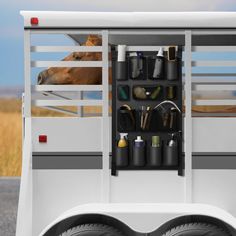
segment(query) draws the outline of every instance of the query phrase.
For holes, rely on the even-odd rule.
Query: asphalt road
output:
[[[18,198],[19,193],[20,179],[18,178],[1,178],[0,176],[0,235],[3,236],[15,236],[16,216],[17,212]]]

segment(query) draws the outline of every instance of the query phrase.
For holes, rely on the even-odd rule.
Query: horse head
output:
[[[92,67],[51,67],[39,73],[38,78],[38,84],[42,85],[49,84],[54,84],[52,85],[61,84],[101,84],[102,80],[102,68]],[[98,61],[102,60],[102,56],[101,52],[73,52],[64,58],[63,61]],[[102,46],[102,41],[100,37],[96,35],[89,35],[84,45],[85,46]]]

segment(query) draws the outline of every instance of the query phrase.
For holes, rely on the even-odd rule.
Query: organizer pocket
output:
[[[160,85],[153,86],[141,85],[136,85],[138,86],[133,86],[132,90],[133,94],[133,98],[137,100],[162,100],[163,96],[163,87]]]
[[[165,88],[166,92],[166,96],[165,96],[167,100],[173,100],[177,99],[178,95],[177,94],[177,86],[173,85],[170,85]]]
[[[158,131],[158,124],[160,121],[159,114],[157,110],[150,110],[146,111],[138,110],[136,112],[136,125],[137,131],[152,132]]]
[[[128,146],[124,147],[116,147],[116,166],[121,167],[127,166],[129,162],[129,150]]]
[[[146,78],[147,71],[146,58],[141,56],[142,57],[136,56],[130,56],[132,57],[128,57],[128,64],[129,78],[137,80],[145,80]]]
[[[179,115],[178,111],[169,109],[164,112],[158,109],[154,109],[156,110],[152,110],[152,115],[151,115],[149,127],[150,127],[150,131],[154,131],[171,132],[175,132],[179,131],[179,123],[180,113]]]
[[[121,109],[119,109],[117,115],[118,113],[117,122],[117,128],[119,132],[124,132],[135,131],[135,110]]]
[[[126,80],[128,79],[127,72],[127,62],[125,61],[116,61],[115,64],[115,76],[116,80]]]
[[[146,148],[145,146],[141,147],[138,147],[133,144],[132,155],[132,165],[135,166],[144,166],[146,163]]]
[[[117,88],[117,96],[120,101],[128,101],[130,98],[129,90],[129,86],[127,85],[119,85]]]
[[[148,57],[148,78],[152,80],[164,79],[164,59],[161,59],[155,56],[152,56]]]
[[[173,80],[177,80],[179,76],[179,70],[178,72],[179,66],[180,63],[179,63],[178,59],[177,59],[173,61],[165,60],[165,73],[166,79],[171,81]]]
[[[163,165],[166,166],[178,166],[178,146],[169,146],[166,144],[165,143],[164,150],[164,154]]]
[[[162,164],[162,147],[157,147],[149,146],[149,153],[147,157],[147,164],[150,166],[154,167],[161,166]]]

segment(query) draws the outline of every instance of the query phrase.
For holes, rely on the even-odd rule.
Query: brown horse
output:
[[[91,85],[102,84],[102,68],[96,67],[52,67],[39,73],[38,78],[38,84],[42,85],[45,84],[57,85],[74,84],[80,85],[84,84]],[[101,52],[74,52],[69,55],[62,60],[65,61],[102,61],[102,56]],[[84,45],[85,46],[102,46],[102,41],[100,37],[96,35],[89,35]],[[111,83],[111,68],[109,71],[109,83]]]

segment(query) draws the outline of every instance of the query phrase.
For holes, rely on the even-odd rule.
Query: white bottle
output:
[[[134,142],[135,147],[144,147],[145,144],[144,141],[141,136],[137,136],[137,137]]]

